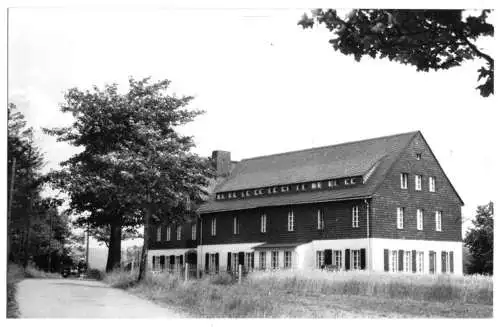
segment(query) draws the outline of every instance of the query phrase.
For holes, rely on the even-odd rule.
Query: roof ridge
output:
[[[389,138],[406,135],[415,134],[419,132],[419,130],[415,131],[409,132],[389,135],[371,138],[356,141],[352,141],[335,144],[323,146],[304,149],[298,150],[289,151],[280,153],[265,155],[254,157],[242,159],[238,162],[240,163],[252,160],[265,158],[268,157],[278,156],[309,151],[314,150],[318,150],[337,146],[346,145],[364,142],[376,140],[385,138]]]

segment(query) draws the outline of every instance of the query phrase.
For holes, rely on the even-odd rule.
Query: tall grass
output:
[[[425,276],[394,274],[381,274],[357,272],[330,272],[312,271],[304,272],[288,271],[257,273],[252,273],[239,285],[232,276],[222,273],[215,276],[207,276],[198,280],[185,281],[180,277],[168,274],[147,275],[141,283],[136,282],[137,275],[129,272],[117,271],[106,276],[104,281],[114,287],[126,289],[145,298],[175,306],[195,316],[208,317],[314,317],[317,313],[289,300],[313,298],[320,306],[328,303],[321,303],[321,296],[325,296],[323,301],[332,301],[326,297],[330,295],[351,296],[363,296],[367,298],[380,298],[436,302],[438,306],[443,302],[453,302],[463,304],[475,304],[492,305],[492,278],[481,276]]]
[[[18,265],[9,262],[7,269],[7,318],[16,318],[19,316],[19,312],[18,305],[16,299],[17,287],[17,283],[24,278],[24,272],[23,268]]]

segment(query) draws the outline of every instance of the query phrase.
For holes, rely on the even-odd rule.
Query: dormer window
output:
[[[220,193],[222,194],[219,194],[220,199],[225,199],[225,198],[224,194]]]
[[[254,195],[259,195],[259,190],[255,189],[257,190],[254,190]]]
[[[235,192],[233,192],[233,198],[237,198],[237,193]]]
[[[301,190],[304,191],[306,190],[306,185],[305,184],[301,184]]]
[[[344,180],[344,184],[347,185],[351,184],[350,183],[350,178],[349,180],[348,178]]]
[[[245,196],[245,194],[242,190],[241,192],[241,197],[244,198]]]
[[[267,191],[268,194],[271,194],[272,193],[272,189],[270,188],[268,188]]]
[[[273,187],[272,191],[273,193],[277,193],[278,192],[278,188],[277,187]]]
[[[355,184],[356,183],[354,178],[351,178],[350,181],[351,184]]]
[[[248,189],[245,194],[246,194],[247,197],[252,195],[251,194],[251,193]]]
[[[228,193],[228,199],[231,199],[232,197],[232,193]]]

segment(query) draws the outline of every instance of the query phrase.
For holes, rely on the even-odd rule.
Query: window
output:
[[[405,251],[404,258],[404,272],[411,272],[411,261],[412,263],[411,251]]]
[[[217,270],[216,263],[216,254],[214,253],[210,253],[209,256],[209,271],[213,271],[212,272]]]
[[[158,226],[156,232],[156,241],[159,242],[161,241],[161,226]]]
[[[421,209],[417,209],[417,229],[419,230],[423,230],[423,210]]]
[[[359,270],[361,265],[360,252],[360,250],[353,250],[351,251],[352,263],[352,269],[355,270]]]
[[[341,269],[342,267],[342,251],[339,250],[335,250],[333,253],[334,257],[334,262],[336,269]]]
[[[323,210],[319,209],[317,211],[317,229],[320,230],[324,230],[324,215]]]
[[[390,271],[393,272],[397,272],[398,270],[398,252],[397,250],[393,250],[392,252],[391,250],[391,259],[390,263],[391,263],[390,267]]]
[[[450,272],[450,259],[449,252],[442,252],[442,272],[445,273]]]
[[[356,182],[354,178],[351,178],[350,181],[351,184],[355,184]]]
[[[416,158],[417,160],[421,160],[421,153],[416,153]]]
[[[336,180],[330,180],[332,181],[328,181],[328,187],[333,187],[337,185]]]
[[[435,274],[436,272],[436,252],[432,251],[429,251],[429,271],[431,274]]]
[[[317,251],[316,254],[316,268],[321,269],[323,268],[324,264],[324,251]]]
[[[292,252],[290,251],[285,251],[284,254],[284,268],[288,269],[292,268]]]
[[[239,234],[239,220],[237,216],[234,216],[233,219],[233,234],[235,235]]]
[[[304,191],[306,190],[306,185],[305,184],[301,184],[301,190]]]
[[[234,271],[238,271],[239,258],[238,253],[232,253],[232,258],[231,263],[232,269],[230,270]]]
[[[196,240],[197,229],[197,225],[196,224],[192,224],[191,229],[191,238],[192,240]]]
[[[166,233],[166,241],[170,241],[171,239],[171,227],[169,226],[167,226]]]
[[[423,273],[424,271],[424,253],[423,251],[419,251],[417,252],[416,265],[417,273]]]
[[[278,192],[278,188],[277,187],[273,187],[272,192],[273,193],[277,193]]]
[[[259,253],[259,267],[261,270],[265,270],[266,268],[266,262],[267,252],[262,251],[260,252]]]
[[[401,189],[407,189],[408,187],[408,174],[406,173],[401,173],[400,177]]]
[[[435,192],[435,181],[436,183],[435,177],[429,177],[429,191],[431,192]]]
[[[359,207],[357,206],[353,206],[352,209],[352,227],[354,228],[358,228],[359,226]]]
[[[215,236],[216,234],[216,218],[214,218],[216,217],[212,218],[211,223],[211,236]]]
[[[420,191],[422,190],[422,175],[415,175],[415,190]]]
[[[289,191],[289,187],[287,186],[282,186],[281,188],[281,192],[288,192]]]
[[[259,194],[258,190],[254,190],[254,195],[259,195]]]
[[[241,191],[240,196],[241,194],[241,198],[245,198],[245,192]]]
[[[177,240],[181,240],[181,234],[182,230],[181,226],[177,226],[176,235],[177,233]]]
[[[246,194],[247,197],[251,196],[251,193],[248,189],[245,194]]]
[[[232,193],[228,193],[228,199],[231,199],[232,197]]]
[[[442,212],[440,211],[436,211],[435,214],[435,225],[436,231],[442,231]]]
[[[261,220],[261,233],[266,233],[267,229],[267,218],[266,214],[262,214],[260,218]]]
[[[404,223],[404,208],[398,207],[397,210],[397,228],[399,229],[403,229]]]
[[[350,179],[348,178],[347,178],[344,180],[344,184],[347,185],[351,184],[350,183]]]
[[[293,210],[290,210],[288,213],[288,231],[294,231],[295,229],[294,213]]]
[[[277,251],[272,251],[271,265],[272,269],[278,269],[279,267],[279,252]]]
[[[321,189],[322,185],[321,186],[321,182],[314,182],[311,184],[311,188],[314,190],[315,189]]]
[[[245,253],[245,259],[244,266],[248,269],[246,270],[251,270],[252,268],[252,264],[254,261],[254,253],[252,252],[247,252],[249,253]]]

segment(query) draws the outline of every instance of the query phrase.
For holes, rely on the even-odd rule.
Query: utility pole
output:
[[[52,252],[51,251],[52,245],[51,247],[52,237],[52,228],[53,230],[52,221],[52,216],[49,211],[50,210],[47,210],[47,214],[49,217],[49,227],[50,225],[49,232],[49,250],[48,265],[49,273],[52,272],[51,261]]]
[[[89,236],[90,224],[91,223],[87,222],[86,243],[86,268],[88,271],[89,267]]]
[[[8,221],[7,234],[8,238],[7,251],[7,263],[9,260],[11,248],[11,216],[12,206],[14,187],[15,178],[16,166],[16,157],[13,157],[12,163],[11,178],[10,190],[8,208]]]

